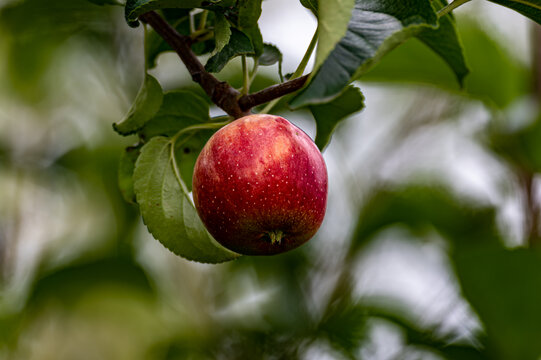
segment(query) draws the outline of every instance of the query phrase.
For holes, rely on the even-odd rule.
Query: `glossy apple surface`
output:
[[[244,117],[236,120],[217,131],[209,140],[198,157],[193,174],[193,198],[198,213],[211,235],[226,248],[245,255],[269,255],[281,253],[297,247],[309,240],[316,232],[322,223],[326,208],[328,180],[325,162],[320,152],[312,140],[301,130],[282,117],[258,114]]]

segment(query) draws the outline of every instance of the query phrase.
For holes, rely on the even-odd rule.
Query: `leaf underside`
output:
[[[113,124],[113,128],[119,133],[123,135],[129,135],[141,129],[159,110],[162,104],[163,98],[163,92],[160,84],[155,78],[147,74],[132,106],[124,119],[117,123]]]
[[[197,214],[187,194],[183,189],[181,182],[175,173],[173,159],[171,155],[171,141],[164,137],[154,137],[142,148],[141,153],[137,161],[134,174],[134,189],[144,222],[153,236],[174,253],[189,260],[205,263],[219,263],[235,259],[239,255],[222,247],[209,235]]]
[[[325,104],[308,106],[315,119],[317,131],[316,134],[315,142],[319,149],[322,150],[330,143],[331,136],[339,122],[345,119],[350,115],[363,109],[364,105],[364,98],[359,89],[353,86],[348,86],[344,92],[330,102]]]
[[[464,55],[462,44],[460,42],[456,27],[455,20],[451,13],[439,18],[439,26],[437,29],[427,28],[420,31],[416,37],[444,60],[454,73],[461,88],[464,84],[464,79],[469,72]],[[438,11],[448,3],[444,0],[434,0],[433,4]]]
[[[397,0],[383,2],[377,1],[365,1],[357,0],[353,8],[345,36],[339,41],[329,55],[322,63],[321,67],[317,69],[309,84],[293,101],[291,105],[295,107],[328,102],[342,91],[353,79],[357,78],[384,55],[409,38],[417,34],[424,28],[437,26],[437,17],[429,1]],[[316,63],[322,60],[316,59]]]

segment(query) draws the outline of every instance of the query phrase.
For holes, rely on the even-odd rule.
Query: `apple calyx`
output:
[[[276,244],[276,243],[280,244],[284,234],[281,230],[274,230],[276,231],[271,231],[266,233],[266,235],[270,238],[271,242],[271,244]]]

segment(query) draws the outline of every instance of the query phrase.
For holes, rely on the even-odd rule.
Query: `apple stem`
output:
[[[271,240],[271,243],[274,244],[276,243],[280,244],[283,236],[284,235],[282,231],[280,230],[274,230],[276,231],[271,231],[267,233]]]

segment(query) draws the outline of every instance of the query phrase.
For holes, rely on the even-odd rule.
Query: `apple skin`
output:
[[[240,118],[222,128],[211,137],[202,150],[196,162],[193,177],[193,199],[198,213],[210,234],[224,247],[243,255],[273,255],[294,249],[309,240],[316,232],[322,223],[326,209],[328,182],[326,166],[323,157],[314,142],[301,130],[282,117],[272,115],[256,114]]]

